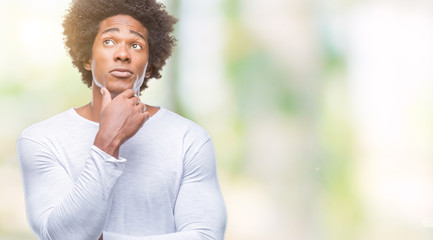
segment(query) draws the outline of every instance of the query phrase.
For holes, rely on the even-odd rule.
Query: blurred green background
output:
[[[165,0],[165,4],[171,13],[180,19],[175,33],[178,43],[174,55],[165,67],[162,79],[151,81],[142,98],[145,103],[163,106],[195,121],[207,129],[213,138],[217,154],[220,181],[228,212],[226,240],[293,239],[347,240],[352,239],[384,240],[433,239],[433,233],[433,48],[433,2],[425,0],[266,0],[215,0],[211,1]],[[17,0],[0,3],[0,239],[36,239],[26,221],[22,184],[17,162],[15,144],[18,135],[25,127],[73,107],[78,107],[90,102],[90,91],[81,81],[77,70],[73,68],[63,46],[61,21],[70,0]]]

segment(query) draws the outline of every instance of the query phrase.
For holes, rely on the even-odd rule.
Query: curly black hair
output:
[[[174,25],[178,20],[167,13],[164,5],[153,0],[73,0],[63,22],[65,46],[71,56],[73,65],[79,70],[82,76],[82,80],[89,88],[92,84],[92,73],[84,68],[84,64],[92,57],[92,49],[94,41],[99,30],[100,23],[107,18],[118,15],[128,15],[139,21],[148,30],[149,54],[149,65],[152,71],[150,76],[146,78],[140,90],[144,90],[147,86],[147,83],[150,78],[161,78],[160,72],[166,61],[171,55],[176,42],[175,38],[172,34],[174,30]]]

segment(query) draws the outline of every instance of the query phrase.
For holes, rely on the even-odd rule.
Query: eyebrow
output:
[[[105,30],[104,30],[101,35],[109,32],[120,32],[119,28],[109,28]],[[139,32],[132,30],[130,30],[130,34],[131,33],[138,36],[144,40],[146,41],[145,37]]]
[[[140,37],[145,41],[146,41],[146,40],[143,35],[139,32],[132,30],[130,30],[130,33],[134,34]]]

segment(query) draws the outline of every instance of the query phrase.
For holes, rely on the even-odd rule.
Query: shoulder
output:
[[[23,130],[19,136],[18,139],[26,138],[32,140],[41,139],[41,137],[50,135],[54,133],[59,133],[64,125],[69,125],[68,121],[72,120],[69,112],[73,109],[68,110],[63,112],[55,115],[49,118],[31,125]]]
[[[186,137],[191,137],[197,139],[204,139],[204,142],[211,137],[206,130],[202,127],[193,121],[182,116],[165,108],[161,108],[158,113],[160,115],[156,115],[157,119],[154,120],[159,123],[157,124],[171,132],[175,132],[182,135]]]
[[[208,132],[202,127],[193,121],[186,118],[178,114],[166,109],[161,108],[155,118],[153,122],[154,126],[148,126],[151,127],[157,126],[158,130],[158,134],[165,137],[165,139],[171,139],[166,141],[168,141],[174,144],[180,144],[182,147],[182,151],[185,157],[191,156],[198,152],[205,143],[211,142],[211,138]]]

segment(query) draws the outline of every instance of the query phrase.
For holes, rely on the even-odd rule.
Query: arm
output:
[[[122,93],[112,100],[108,91],[105,88],[102,104],[99,130],[97,134],[84,168],[76,181],[71,178],[53,153],[48,145],[27,137],[20,137],[17,144],[19,161],[24,184],[28,219],[33,230],[41,239],[96,239],[100,236],[108,214],[111,202],[111,192],[123,171],[125,159],[117,160],[120,146],[128,139],[133,136],[148,118],[150,113],[143,111],[144,105],[137,102],[138,98],[133,96],[133,91],[129,89]]]
[[[220,191],[217,177],[215,155],[213,145],[209,138],[202,146],[198,152],[189,158],[185,159],[184,166],[184,175],[175,205],[174,213],[177,232],[168,234],[142,237],[135,237],[107,232],[103,233],[104,240],[197,240],[207,239],[218,240],[224,239],[224,235],[226,222],[226,211],[222,196]]]
[[[33,230],[40,239],[97,239],[102,232],[110,205],[111,192],[118,178],[122,174],[125,160],[118,160],[105,155],[98,149],[93,146],[90,151],[89,157],[81,174],[75,183],[49,149],[42,144],[34,140],[22,137],[18,139],[17,145],[19,162],[23,179],[26,201],[27,218]]]

